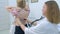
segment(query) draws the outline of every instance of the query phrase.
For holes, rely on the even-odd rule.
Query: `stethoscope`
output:
[[[41,20],[45,18],[46,17],[41,16],[41,18],[35,20],[30,23],[27,24],[28,28],[31,27],[32,27],[32,25],[36,22]]]

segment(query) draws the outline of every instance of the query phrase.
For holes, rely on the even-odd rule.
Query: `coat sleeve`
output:
[[[46,32],[44,30],[45,24],[41,23],[43,24],[38,24],[37,26],[29,28],[25,28],[24,32],[26,33],[24,34],[44,34]]]

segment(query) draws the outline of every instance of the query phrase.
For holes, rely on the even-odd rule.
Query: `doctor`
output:
[[[57,28],[57,25],[60,21],[60,14],[58,4],[57,5],[56,1],[49,1],[45,2],[45,3],[43,7],[43,15],[46,17],[44,19],[39,22],[40,23],[35,26],[30,28],[25,27],[21,22],[18,17],[17,19],[16,17],[16,20],[17,22],[25,33],[26,34],[59,34],[59,32]]]

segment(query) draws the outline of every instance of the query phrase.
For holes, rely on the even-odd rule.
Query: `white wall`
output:
[[[6,9],[5,6],[9,5],[8,4],[8,0],[3,1],[5,0],[0,0],[0,34],[9,34],[9,29],[10,23],[9,14]]]
[[[0,0],[0,30],[3,29],[6,27],[7,29],[8,27],[6,27],[6,26],[8,26],[9,23],[10,23],[9,15],[6,9],[5,9],[5,6],[7,6],[8,5],[8,1],[7,0],[5,1],[4,0]],[[5,27],[4,27],[5,26]]]

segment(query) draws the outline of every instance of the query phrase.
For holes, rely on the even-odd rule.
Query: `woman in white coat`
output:
[[[30,28],[25,27],[21,22],[18,17],[17,19],[16,17],[16,20],[17,22],[25,33],[26,34],[59,34],[59,32],[57,26],[57,25],[60,21],[60,14],[58,4],[57,5],[56,1],[49,1],[45,2],[45,4],[43,8],[43,15],[46,17],[40,21],[38,22],[40,23],[35,26]]]

